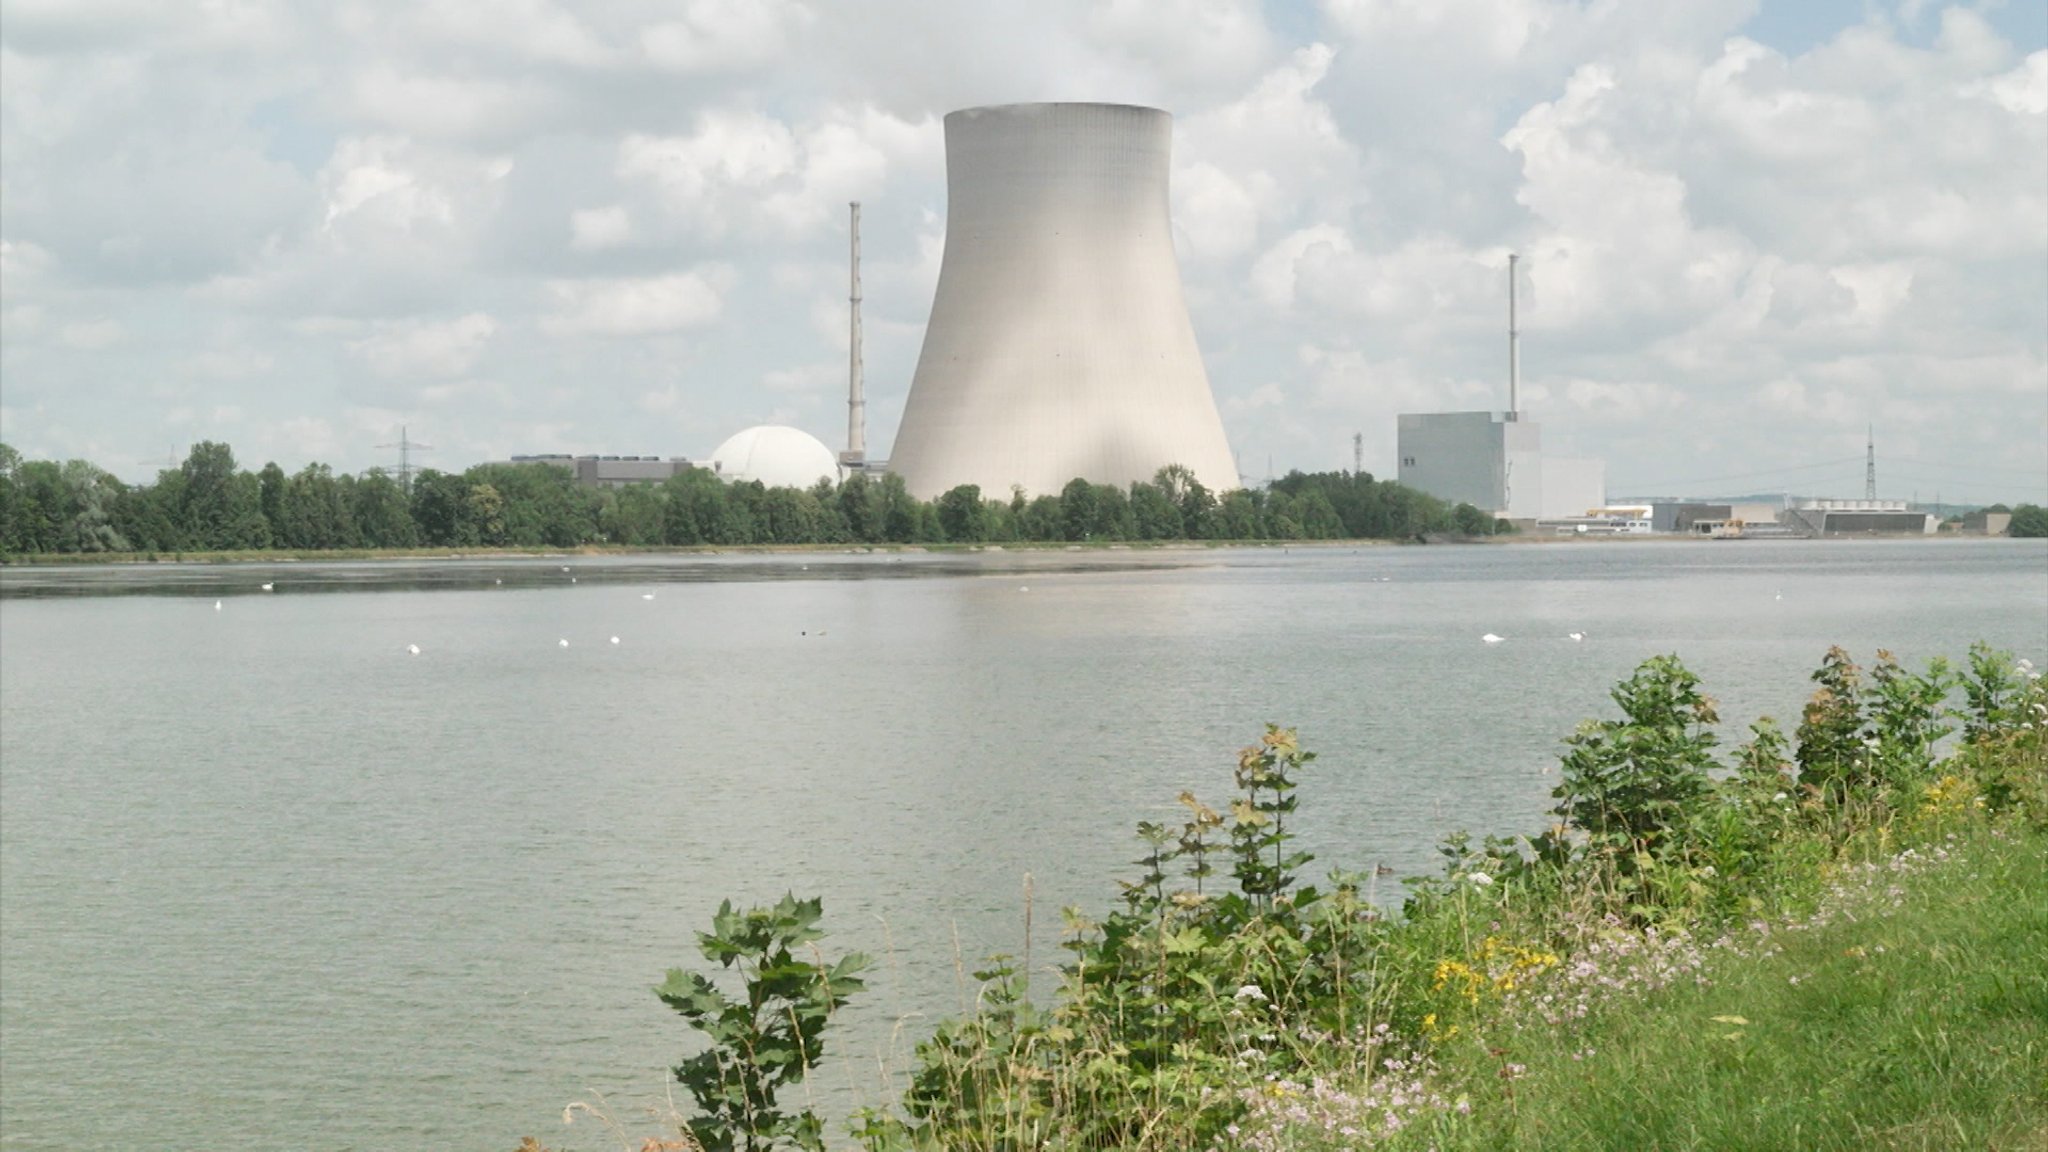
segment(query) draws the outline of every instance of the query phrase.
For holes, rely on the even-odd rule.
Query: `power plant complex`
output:
[[[868,457],[862,356],[860,203],[850,204],[846,447],[837,453],[808,432],[784,426],[755,426],[728,437],[705,461],[647,456],[514,456],[509,463],[556,465],[593,487],[657,482],[702,467],[724,480],[804,489],[857,473],[895,473],[913,497],[929,500],[970,484],[987,497],[1055,495],[1074,479],[1121,487],[1153,479],[1163,466],[1183,465],[1212,493],[1241,484],[1183,297],[1168,205],[1173,118],[1162,110],[1131,105],[1063,102],[972,107],[946,115],[947,208],[945,246],[934,300],[890,460]],[[1397,415],[1398,483],[1451,503],[1468,505],[1537,533],[1822,536],[1933,532],[1936,520],[1901,503],[1876,501],[1874,444],[1869,447],[1864,500],[1766,503],[1660,499],[1609,506],[1602,460],[1552,455],[1520,404],[1520,335],[1516,305],[1516,255],[1508,255],[1506,409]],[[1353,437],[1354,468],[1363,471],[1363,436]]]

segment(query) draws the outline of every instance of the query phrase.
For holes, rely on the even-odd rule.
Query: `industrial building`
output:
[[[598,455],[530,454],[513,456],[503,463],[552,465],[570,472],[578,484],[597,487],[615,487],[643,483],[659,483],[699,465],[685,458],[642,455]]]
[[[726,439],[711,455],[709,465],[721,478],[729,482],[759,481],[763,486],[808,489],[821,480],[837,483],[841,461],[829,447],[809,433],[787,426],[765,425],[748,428]]]
[[[2008,533],[2012,517],[2010,512],[1997,512],[1981,509],[1967,514],[1963,517],[1960,531],[1967,535],[1994,536],[2003,536]]]
[[[1777,524],[1781,510],[1779,504],[1755,502],[1712,502],[1673,500],[1650,501],[1652,532],[1709,535],[1739,527],[1752,528]]]
[[[1543,520],[1572,532],[1588,532],[1597,525],[1607,532],[1648,532],[1647,517],[1602,515],[1606,501],[1604,462],[1596,459],[1549,456],[1543,451],[1540,425],[1525,418],[1519,407],[1520,354],[1516,299],[1516,254],[1508,255],[1508,410],[1399,415],[1397,419],[1398,482],[1449,502],[1467,504],[1530,528]]]
[[[964,483],[1001,495],[1016,485],[1033,494],[1056,493],[1074,477],[1121,486],[1150,478],[1165,464],[1183,464],[1213,491],[1238,487],[1237,474],[1183,298],[1168,209],[1171,116],[1155,108],[1089,103],[1045,103],[972,108],[945,117],[948,204],[945,248],[933,308],[889,465],[918,498],[931,498]]]
[[[1869,500],[1801,500],[1782,514],[1782,521],[1807,536],[1825,537],[1879,535],[1932,535],[1938,530],[1938,521],[1931,514],[1909,510],[1905,502]]]
[[[1397,430],[1398,482],[1452,503],[1463,503],[1512,520],[1560,519],[1585,516],[1606,503],[1604,465],[1600,460],[1548,456],[1542,450],[1540,425],[1514,411],[1399,414]]]

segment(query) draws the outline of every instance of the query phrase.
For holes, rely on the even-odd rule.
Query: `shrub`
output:
[[[1570,828],[1585,833],[1588,852],[1614,856],[1626,872],[1635,856],[1658,849],[1711,789],[1712,750],[1716,742],[1712,727],[1718,720],[1713,700],[1699,691],[1699,680],[1674,656],[1658,656],[1646,661],[1611,694],[1624,715],[1619,720],[1589,721],[1566,741],[1568,750],[1562,759],[1562,782],[1552,795],[1559,801],[1554,813]]]
[[[739,969],[744,988],[738,999],[729,996],[704,974],[672,969],[656,994],[709,1040],[711,1046],[674,1068],[676,1079],[688,1088],[700,1112],[686,1127],[707,1152],[765,1152],[785,1142],[801,1149],[823,1149],[822,1122],[813,1112],[784,1113],[776,1103],[779,1089],[802,1078],[823,1054],[823,1032],[834,1011],[864,985],[857,974],[868,966],[867,957],[852,953],[831,964],[798,959],[793,950],[821,939],[822,901],[786,896],[773,907],[735,911],[728,900],[717,911],[712,932],[699,934],[700,951],[723,969]]]

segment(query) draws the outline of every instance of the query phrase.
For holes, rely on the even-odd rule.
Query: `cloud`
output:
[[[87,351],[107,349],[121,342],[127,336],[124,327],[117,320],[102,318],[94,320],[73,322],[65,325],[59,330],[59,341],[69,348]]]
[[[912,123],[869,108],[836,110],[796,125],[751,109],[711,109],[699,114],[690,134],[668,136],[630,135],[620,142],[617,173],[626,186],[647,188],[666,217],[692,235],[716,239],[736,230],[788,239],[800,237],[837,218],[847,202],[884,185],[894,161],[913,163],[936,156],[937,134],[935,122]]]
[[[715,267],[684,274],[651,278],[553,282],[549,287],[556,307],[539,322],[542,332],[560,338],[596,336],[627,337],[672,333],[702,326],[716,320],[722,312],[724,291],[733,280],[729,269]]]
[[[1506,254],[1521,254],[1524,390],[1548,437],[1609,458],[1611,477],[1754,471],[1801,459],[1872,420],[1910,423],[1916,458],[2048,475],[2048,111],[2048,46],[2017,6],[1892,5],[1825,18],[1785,0],[1331,0],[1265,6],[1248,0],[998,0],[972,5],[714,0],[579,6],[562,0],[370,0],[295,8],[229,0],[177,11],[119,0],[19,0],[0,28],[0,295],[10,436],[69,455],[106,442],[136,461],[162,454],[162,427],[204,437],[215,409],[240,409],[232,434],[248,455],[365,468],[405,422],[453,467],[474,451],[696,451],[777,407],[834,440],[845,351],[846,202],[862,201],[871,441],[882,455],[915,368],[945,239],[944,114],[974,103],[1079,98],[1154,104],[1175,114],[1172,209],[1186,297],[1232,442],[1247,462],[1345,468],[1354,430],[1385,469],[1397,412],[1502,402]]]
[[[757,68],[774,61],[816,19],[808,7],[793,0],[688,0],[678,17],[648,26],[639,33],[639,45],[647,60],[660,68],[687,73],[742,71]]]
[[[618,248],[634,240],[634,231],[630,215],[623,205],[614,205],[609,207],[576,211],[571,217],[572,246],[580,250],[600,250]]]
[[[348,348],[367,363],[374,372],[387,377],[453,377],[468,373],[479,361],[499,324],[485,313],[474,313],[440,323],[409,321],[380,324],[372,335],[349,343]]]

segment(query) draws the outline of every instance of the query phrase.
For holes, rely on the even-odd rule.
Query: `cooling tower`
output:
[[[1212,490],[1236,488],[1238,479],[1182,295],[1167,206],[1172,117],[1159,109],[1055,102],[957,110],[945,118],[948,194],[946,246],[929,326],[889,464],[918,498],[931,498],[964,483],[998,499],[1019,484],[1030,494],[1055,494],[1073,477],[1120,486],[1151,478],[1164,464],[1183,464]]]

